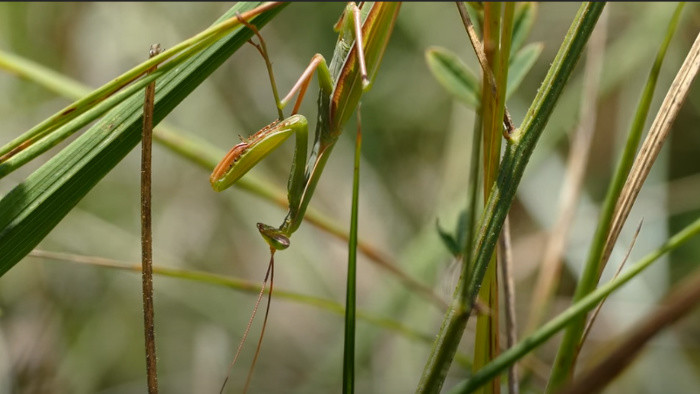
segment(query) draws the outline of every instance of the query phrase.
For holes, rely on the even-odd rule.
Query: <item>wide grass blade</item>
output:
[[[0,202],[0,276],[6,272],[40,242],[97,182],[131,151],[140,140],[143,95],[137,93],[118,106],[74,142],[46,163],[6,195]],[[179,67],[161,78],[158,83],[154,113],[154,125],[159,122],[210,74],[251,37],[251,30],[240,28],[186,61]],[[260,28],[283,8],[277,7],[254,18],[251,22]],[[221,20],[254,8],[260,3],[238,3]]]
[[[58,128],[75,119],[107,98],[143,75],[152,68],[178,54],[181,62],[203,48],[207,47],[227,34],[233,29],[239,27],[240,23],[234,13],[219,19],[220,24],[216,24],[191,38],[183,41],[158,55],[131,69],[51,116],[39,124],[0,148],[0,161],[3,161],[37,141]],[[265,12],[271,8],[276,8],[277,4],[269,3],[247,16],[251,17],[260,12]],[[257,7],[242,8],[238,13],[252,10]]]

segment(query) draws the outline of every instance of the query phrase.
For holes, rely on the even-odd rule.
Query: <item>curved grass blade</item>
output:
[[[234,277],[221,275],[203,271],[188,270],[154,265],[153,273],[160,276],[224,287],[237,291],[253,294],[259,294],[263,286],[258,282],[250,281]],[[105,268],[128,271],[140,272],[142,268],[140,263],[128,263],[107,258],[94,256],[87,256],[38,250],[34,249],[28,256],[33,258],[89,265]],[[378,316],[358,309],[357,318],[375,326],[398,333],[408,339],[430,344],[433,338],[431,334],[422,333],[411,328],[398,321]],[[344,315],[344,308],[342,304],[331,300],[281,289],[275,289],[276,298],[321,309],[337,315]],[[469,367],[464,358],[465,369]]]
[[[22,142],[18,147],[0,158],[0,179],[45,152],[82,128],[100,117],[133,95],[140,92],[148,85],[177,67],[208,43],[206,42],[196,46],[164,65],[160,68],[117,92],[100,100],[100,103],[74,111],[80,114],[67,121],[60,121],[55,124],[63,124],[59,126],[50,125],[46,131],[31,137]]]
[[[0,201],[0,276],[6,272],[43,239],[95,184],[132,150],[140,140],[143,96],[138,94],[129,98],[113,110],[70,145],[29,176],[25,181],[18,185]],[[156,94],[154,114],[154,124],[158,123],[181,101],[211,73],[251,37],[252,33],[249,29],[238,29],[186,61],[179,67],[161,78]],[[283,5],[258,15],[251,22],[260,27],[266,23],[284,7]],[[237,13],[252,9],[260,3],[237,3],[223,18],[229,18]]]
[[[116,78],[58,112],[20,136],[11,141],[0,148],[0,161],[3,161],[32,144],[59,127],[74,119],[106,98],[130,84],[146,73],[151,68],[167,60],[178,53],[182,52],[180,56],[184,58],[188,57],[227,34],[233,29],[241,26],[236,17],[232,16],[219,19],[218,23],[191,38],[180,43],[124,73]],[[252,11],[247,16],[252,17],[259,12],[264,12],[279,5],[276,3],[268,3],[258,9],[254,6],[238,12]]]

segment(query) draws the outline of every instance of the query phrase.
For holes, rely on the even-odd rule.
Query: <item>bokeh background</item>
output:
[[[362,101],[363,152],[360,205],[360,236],[406,271],[447,299],[455,282],[455,265],[436,232],[436,222],[451,229],[465,204],[473,112],[453,100],[431,76],[423,56],[429,46],[449,47],[474,70],[478,68],[454,3],[405,3],[401,10],[375,85]],[[128,393],[145,391],[140,274],[92,266],[27,257],[0,279],[0,392],[37,393]],[[90,86],[99,86],[144,60],[152,42],[168,48],[206,28],[231,5],[224,3],[1,3],[0,8],[0,48],[34,60]],[[262,281],[269,253],[254,227],[257,221],[276,225],[286,214],[282,209],[236,188],[215,194],[208,183],[208,173],[158,145],[154,149],[154,247],[156,265],[202,271]],[[562,284],[557,294],[555,311],[567,306],[594,230],[597,211],[647,75],[675,5],[671,3],[616,3],[608,5],[608,32],[595,135],[583,193],[567,248]],[[208,284],[155,277],[156,328],[161,390],[166,393],[217,392],[252,310],[255,296]],[[327,393],[340,391],[343,327],[341,314],[275,298],[251,392]],[[548,125],[525,174],[512,213],[518,318],[525,321],[538,263],[555,217],[572,131],[578,120],[582,72],[581,61]],[[694,87],[637,202],[611,262],[619,265],[640,219],[645,221],[629,261],[636,261],[700,214],[700,91]],[[166,118],[167,122],[226,149],[272,120],[276,113],[263,61],[252,46],[244,46]],[[44,250],[110,258],[126,262],[139,262],[139,153],[137,148],[98,184],[38,247]],[[579,367],[591,365],[700,262],[700,241],[695,240],[671,254],[608,300],[584,350]],[[691,392],[700,385],[700,312],[696,311],[652,341],[638,361],[607,389],[611,392]],[[341,3],[301,3],[290,5],[263,29],[281,90],[286,92],[317,51],[330,59],[337,35],[331,29],[345,6]],[[292,239],[292,247],[277,255],[275,287],[344,302],[347,249],[344,243],[305,222]],[[358,392],[401,393],[415,390],[430,344],[360,320],[358,324]],[[359,262],[359,309],[395,320],[431,338],[438,330],[442,312],[361,255]],[[69,101],[8,73],[0,72],[0,140],[4,143],[67,105]],[[543,53],[508,105],[515,122],[520,123],[548,68],[579,5],[571,3],[542,3],[528,42],[543,42]],[[347,229],[349,221],[355,119],[351,119],[327,166],[311,205]],[[700,6],[688,3],[662,69],[648,125],[700,28]],[[252,171],[281,188],[285,187],[294,144],[290,141]],[[556,337],[536,352],[540,362],[525,391],[541,391],[560,336]],[[240,362],[232,372],[231,393],[240,390],[253,354],[261,319],[258,315]],[[5,194],[65,144],[61,145],[0,181],[0,193]],[[310,90],[301,112],[315,119],[315,87]],[[473,338],[472,321],[462,342],[462,352],[471,355]],[[453,365],[446,387],[467,376],[465,370]]]

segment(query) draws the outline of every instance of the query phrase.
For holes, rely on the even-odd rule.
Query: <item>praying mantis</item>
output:
[[[316,54],[297,82],[283,99],[279,100],[262,36],[257,35],[261,42],[258,48],[267,62],[279,115],[278,119],[232,148],[214,169],[210,177],[212,188],[218,192],[227,189],[293,134],[295,135],[295,151],[287,187],[288,193],[289,211],[279,228],[258,222],[258,230],[270,248],[271,255],[264,283],[274,270],[274,252],[288,248],[290,244],[289,238],[299,227],[327,161],[346,123],[359,103],[361,96],[369,90],[378,70],[400,7],[400,3],[362,3],[358,6],[351,2],[346,7],[335,28],[339,35],[332,60],[329,65],[321,54]],[[308,139],[308,120],[297,111],[315,71],[320,85],[317,121],[313,146],[307,161]],[[284,118],[282,110],[298,92],[297,99],[290,117]],[[257,349],[246,383],[247,389],[259,350],[265,326],[264,322]],[[250,326],[250,322],[231,365],[235,363]],[[261,291],[254,312],[262,295]],[[271,278],[270,295],[273,286]]]
[[[273,250],[282,250],[289,246],[289,237],[298,229],[331,152],[346,123],[360,99],[361,95],[369,89],[377,72],[399,9],[400,3],[362,3],[359,7],[350,2],[336,26],[339,36],[331,63],[327,64],[325,58],[319,54],[314,55],[309,65],[286,97],[276,102],[280,112],[289,102],[295,93],[299,93],[291,117],[280,119],[263,128],[245,141],[233,147],[215,168],[210,177],[212,188],[219,192],[231,186],[246,173],[293,134],[296,134],[296,146],[288,186],[289,212],[279,228],[261,224],[257,228]],[[315,70],[317,72],[320,89],[318,116],[313,147],[307,163],[308,120],[297,112]],[[354,40],[355,35],[363,40]]]

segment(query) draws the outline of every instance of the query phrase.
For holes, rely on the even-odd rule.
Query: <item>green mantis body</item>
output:
[[[288,186],[289,212],[279,228],[263,225],[257,227],[272,249],[277,250],[283,249],[290,245],[287,238],[298,229],[329,156],[345,124],[358,104],[362,94],[368,90],[377,72],[401,3],[363,3],[358,7],[350,2],[336,27],[340,34],[331,62],[328,66],[322,55],[316,54],[300,79],[285,98],[278,102],[278,108],[283,108],[298,90],[299,94],[292,116],[266,126],[247,140],[233,147],[217,166],[209,179],[215,191],[221,191],[232,185],[268,154],[275,149],[291,135],[296,133],[296,146]],[[307,163],[308,122],[305,117],[295,113],[315,69],[317,73],[320,89],[318,104],[318,114],[313,147]],[[359,51],[355,36],[361,37],[363,50]]]

